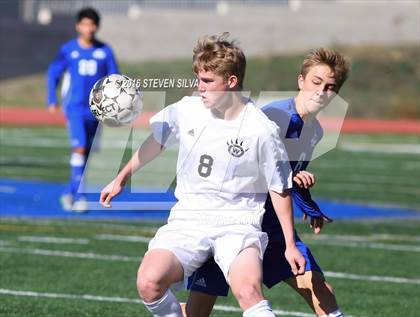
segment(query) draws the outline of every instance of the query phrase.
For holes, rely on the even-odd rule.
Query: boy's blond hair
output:
[[[319,49],[312,50],[305,58],[302,64],[301,69],[301,75],[305,78],[310,69],[314,66],[321,65],[323,64],[329,66],[334,74],[334,77],[336,81],[337,92],[346,80],[348,75],[350,64],[341,54],[335,51],[322,48],[317,48]]]
[[[238,78],[238,89],[242,89],[246,66],[246,59],[242,50],[236,45],[235,41],[229,41],[227,38],[231,35],[227,32],[225,32],[220,35],[206,36],[199,39],[193,51],[193,64],[192,66],[194,73],[198,74],[201,70],[214,72],[217,75],[221,76],[226,80],[233,75]]]

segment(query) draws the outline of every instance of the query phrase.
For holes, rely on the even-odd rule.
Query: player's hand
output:
[[[56,114],[60,108],[60,106],[56,104],[52,104],[48,106],[48,112],[51,114]]]
[[[313,229],[315,234],[319,234],[321,231],[325,223],[331,223],[333,220],[327,217],[310,217],[310,228],[312,228]],[[303,216],[303,220],[306,221],[308,216],[305,213]]]
[[[293,176],[293,180],[299,187],[307,189],[315,185],[316,180],[315,179],[315,175],[307,171],[303,170],[298,172]]]
[[[291,269],[294,275],[299,275],[304,274],[305,271],[306,261],[296,246],[297,245],[292,245],[294,246],[287,247],[285,253],[285,257],[291,267]]]
[[[111,206],[110,201],[121,192],[125,184],[116,178],[106,186],[103,189],[100,194],[100,204],[106,208],[110,208]]]

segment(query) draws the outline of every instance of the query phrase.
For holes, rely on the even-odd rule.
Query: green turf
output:
[[[418,66],[419,46],[395,47],[386,46],[382,47],[368,46],[364,47],[338,47],[337,49],[352,61],[351,75],[339,94],[350,104],[348,115],[352,117],[387,118],[391,119],[400,118],[420,118],[420,111],[418,105],[419,70]],[[297,79],[304,53],[274,56],[256,57],[248,58],[244,89],[251,91],[254,97],[262,91],[290,91],[296,89]],[[41,73],[17,79],[3,80],[0,86],[0,105],[32,107],[45,107],[46,93],[45,73]],[[120,70],[133,78],[147,79],[151,78],[190,79],[194,77],[191,68],[191,59],[181,59],[183,60],[154,61],[132,64],[123,63]],[[192,90],[188,88],[172,88],[166,90],[166,105],[179,100],[182,96],[191,94]],[[151,105],[147,104],[148,107],[161,108],[160,104]],[[157,91],[156,88],[149,91]]]
[[[146,243],[99,240],[98,235],[152,236],[160,224],[144,222],[120,222],[69,220],[34,220],[0,219],[0,289],[72,295],[85,295],[137,299],[135,280],[139,262],[146,249]],[[394,251],[363,247],[327,246],[314,239],[306,223],[297,223],[298,231],[302,233],[324,270],[370,276],[402,277],[417,281],[416,284],[334,278],[328,278],[329,282],[334,286],[340,306],[347,316],[363,317],[378,316],[385,317],[398,316],[415,317],[420,308],[419,297],[420,262],[419,251]],[[0,316],[148,316],[142,305],[137,303],[102,302],[77,298],[41,298],[7,295],[0,295]],[[325,228],[324,235],[344,235],[371,243],[383,243],[387,245],[406,244],[419,247],[420,238],[419,233],[420,225],[419,221],[392,221],[354,222],[338,222]],[[303,300],[284,284],[265,292],[275,308],[295,312],[310,313]],[[83,258],[37,255],[24,253],[34,249],[127,256],[131,259],[126,262]],[[68,244],[46,243],[22,241],[26,237],[53,237],[87,239],[87,244]],[[231,295],[227,298],[220,299],[217,304],[238,307]],[[213,316],[241,316],[241,313],[229,313],[214,310]],[[6,248],[15,248],[23,253],[12,253]],[[186,293],[177,293],[180,299],[185,301]],[[334,242],[344,242],[337,238]]]
[[[398,206],[420,210],[420,182],[418,176],[420,165],[417,154],[406,154],[366,152],[354,152],[343,149],[339,144],[351,144],[380,145],[392,150],[394,146],[408,144],[412,147],[419,147],[417,135],[341,135],[338,147],[313,161],[308,169],[316,174],[318,183],[312,190],[314,197],[334,200]],[[53,128],[0,128],[0,177],[7,177],[27,179],[35,179],[59,182],[65,182],[69,175],[68,161],[69,155],[67,136],[65,129]],[[127,142],[129,135],[124,129],[110,129],[105,131],[101,140],[102,151],[93,154],[88,176],[90,184],[103,185],[109,182],[116,174],[120,167],[125,149],[127,159],[137,147],[148,134],[146,130],[135,130],[132,144]],[[167,152],[149,165],[145,170],[136,175],[132,183],[140,187],[167,188],[175,178],[176,149]]]

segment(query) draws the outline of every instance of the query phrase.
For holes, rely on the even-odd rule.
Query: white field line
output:
[[[361,192],[366,193],[377,193],[378,189],[374,186],[382,183],[364,183],[361,176],[359,183],[355,184],[350,184],[345,181],[341,182],[335,182],[331,181],[326,184],[322,184],[322,190],[332,192],[341,192],[344,190],[347,192],[357,192],[357,193]],[[392,187],[392,191],[386,193],[389,194],[403,194],[407,195],[408,194],[419,195],[419,189],[417,186],[413,188],[408,188],[401,185],[397,187]],[[370,185],[368,186],[375,190],[371,190],[366,186],[361,186],[363,185]]]
[[[373,242],[370,241],[382,240],[391,241],[393,240],[410,241],[418,242],[420,237],[416,236],[395,235],[383,234],[373,234],[369,236],[351,235],[341,235],[325,234],[317,236],[312,234],[302,234],[304,240],[310,243],[343,247],[358,248],[365,248],[392,251],[413,252],[420,252],[420,246],[416,245],[392,244],[388,244]],[[80,239],[46,236],[42,237],[38,236],[21,236],[16,239],[21,242],[51,243],[62,244],[87,244],[91,241],[88,239]],[[99,234],[93,237],[97,240],[118,241],[140,243],[149,243],[151,238],[146,236],[132,235]]]
[[[356,142],[342,142],[338,144],[338,148],[345,151],[358,152],[384,153],[395,154],[413,154],[420,155],[420,144],[406,144],[384,143]],[[30,138],[19,136],[11,136],[6,137],[1,140],[1,145],[6,146],[21,146],[40,147],[49,148],[53,147],[58,148],[69,148],[69,142],[67,138],[52,138],[35,136],[31,136]],[[127,144],[127,139],[114,139],[112,143],[104,142],[101,145],[102,148],[125,148]]]
[[[393,244],[388,244],[373,242],[369,241],[380,239],[392,239],[393,235],[368,236],[346,235],[328,235],[326,234],[317,236],[313,235],[305,234],[303,236],[305,240],[317,244],[356,248],[364,248],[384,250],[395,251],[416,252],[420,252],[420,246],[413,245]],[[64,244],[88,244],[90,239],[79,239],[55,237],[21,236],[16,240],[23,242],[51,243]],[[150,237],[135,235],[125,235],[103,234],[99,234],[93,238],[97,240],[118,241],[140,243],[149,243],[151,239]],[[399,238],[410,238],[417,239],[411,241],[418,241],[418,237],[403,236]]]
[[[409,154],[420,155],[420,144],[392,144],[380,143],[358,142],[343,142],[338,144],[338,148],[341,150],[353,152],[379,153],[396,154]]]
[[[336,272],[324,271],[324,275],[327,277],[336,278],[348,279],[353,280],[370,281],[385,282],[403,284],[411,284],[420,285],[420,279],[409,278],[391,277],[384,276],[364,275],[359,275],[340,272]]]
[[[111,261],[134,262],[140,262],[142,258],[141,256],[137,257],[116,255],[107,254],[107,255],[88,252],[87,253],[81,252],[74,252],[53,250],[41,249],[30,249],[28,248],[24,249],[12,247],[4,247],[0,246],[0,252],[9,253],[13,253],[28,254],[48,256],[65,257],[74,258],[89,259]],[[382,276],[378,276],[360,275],[341,272],[333,272],[327,271],[323,273],[328,277],[356,280],[386,282],[406,284],[416,284],[420,285],[420,279]]]
[[[409,235],[387,234],[377,234],[373,233],[369,235],[345,235],[323,234],[316,236],[312,234],[305,234],[301,235],[306,239],[323,240],[334,240],[355,241],[364,241],[362,242],[371,241],[395,241],[416,242],[420,242],[420,235],[415,236],[413,235]]]
[[[0,141],[2,146],[14,146],[12,147],[21,146],[25,146],[41,148],[70,148],[69,140],[66,138],[59,139],[57,138],[34,137],[27,138],[19,137],[14,137],[4,138]],[[113,143],[107,143],[101,144],[101,148],[112,149],[118,149],[125,148],[127,144],[127,140],[123,141],[124,140],[113,140]]]
[[[19,236],[16,241],[23,242],[45,243],[50,244],[81,244],[83,245],[91,243],[89,239],[73,238],[68,238],[48,236]],[[109,234],[99,234],[94,237],[95,240],[119,241],[130,242],[134,242],[149,243],[151,239],[150,237],[138,236],[117,235]]]
[[[395,175],[400,175],[395,171],[389,171],[389,169],[393,167],[394,162],[390,161],[375,161],[367,159],[359,158],[353,161],[347,159],[344,164],[343,161],[321,160],[317,160],[316,163],[317,167],[323,169],[327,169],[328,171],[332,171],[337,169],[342,171],[343,165],[352,170],[356,173],[362,174],[362,172],[359,172],[358,169],[362,169],[365,174],[366,170],[371,171],[388,170],[388,173],[394,172]],[[398,172],[402,170],[410,170],[417,171],[420,164],[417,159],[413,156],[413,160],[408,160],[400,163]]]
[[[376,240],[393,241],[391,240],[398,241],[409,241],[420,242],[420,235],[413,236],[409,235],[403,235],[385,234],[373,234],[370,236]]]
[[[314,243],[322,245],[326,245],[343,247],[358,248],[365,248],[382,250],[393,251],[417,252],[420,252],[420,246],[416,246],[396,244],[388,244],[369,242],[355,242],[347,241],[349,242],[342,241],[338,241],[318,239],[312,239],[309,243]]]
[[[20,155],[17,157],[8,157],[6,156],[0,157],[0,164],[8,164],[13,165],[20,164],[31,165],[36,164],[40,166],[45,166],[58,165],[62,164],[63,165],[69,164],[69,157],[60,157],[53,159],[30,156],[26,156]],[[91,168],[109,168],[109,163],[103,159],[95,160]],[[5,188],[6,193],[10,192],[10,188]],[[154,171],[154,173],[158,174],[159,170]],[[12,169],[14,167],[8,167],[8,170]],[[160,172],[163,173],[165,172]]]
[[[53,159],[49,159],[40,157],[32,156],[19,155],[18,157],[10,157],[4,156],[0,158],[0,163],[3,164],[28,164],[47,165],[49,166],[53,164],[65,164],[69,162],[68,158],[63,156],[61,157],[54,157]]]
[[[0,246],[0,252],[11,253],[29,254],[38,255],[50,256],[63,257],[74,258],[89,259],[109,261],[135,262],[141,262],[142,257],[125,256],[121,255],[103,254],[99,254],[91,252],[76,252],[55,250],[41,249],[22,248],[10,247],[4,247]]]
[[[373,232],[368,235],[336,235],[323,233],[316,237],[328,237],[328,239],[340,239],[342,236],[344,240],[361,241],[405,241],[420,242],[420,234],[414,235],[403,235],[397,234],[377,233]],[[78,221],[72,222],[71,226],[90,227],[93,225],[100,228],[115,229],[133,231],[149,231],[154,234],[161,226],[132,225],[123,223],[122,224],[106,222],[93,222]],[[32,224],[39,226],[46,226],[57,225],[57,221],[46,219],[36,219]],[[21,224],[21,218],[8,218],[7,221],[3,221],[2,224],[12,223],[13,224]],[[116,235],[114,236],[129,237],[138,237],[142,239],[147,237],[136,235]],[[300,236],[306,236],[310,237],[315,235],[312,234],[304,234]],[[59,226],[63,224],[67,226],[67,223],[58,223]],[[113,233],[106,236],[112,237]],[[161,222],[163,226],[165,222]]]
[[[370,171],[362,171],[362,172],[346,175],[345,182],[350,183],[362,183],[367,185],[372,184],[383,184],[388,185],[392,184],[394,185],[403,183],[407,186],[415,186],[419,187],[420,183],[418,179],[407,179],[407,176],[402,175],[396,176],[389,173],[381,175],[371,174],[369,175]],[[343,171],[337,171],[337,174]],[[345,163],[343,161],[343,168]],[[392,168],[394,167],[389,167]]]
[[[70,148],[69,138],[52,138],[35,136],[31,135],[26,137],[20,136],[9,136],[5,137],[0,140],[0,146],[10,146],[14,147],[23,146],[41,148]],[[132,143],[128,143],[129,139],[127,135],[127,138],[118,138],[112,137],[112,142],[101,142],[106,139],[101,136],[99,143],[99,149],[124,149],[128,146],[132,146],[137,149],[139,145],[139,140],[135,140],[134,139]],[[177,150],[172,148],[167,151],[172,152]],[[144,136],[139,136],[141,140],[147,138]]]
[[[43,236],[44,237],[39,236],[21,236],[16,240],[23,242],[47,243],[64,244],[88,244],[90,239],[72,238],[53,237]]]
[[[364,185],[371,186],[373,189],[375,185],[387,184],[385,177],[384,179],[385,183],[380,181],[371,182],[373,181],[366,182],[366,174],[355,174],[352,176],[357,183],[351,184],[344,182],[330,182],[327,184],[322,184],[322,190],[330,192],[341,192],[344,187],[346,191],[354,192],[377,193],[377,190],[368,190]],[[8,163],[19,164],[30,164],[35,162],[46,167],[52,164],[52,160],[27,157],[20,156],[19,158],[0,158],[0,164]],[[127,210],[146,208],[148,208],[148,203],[132,202],[114,202],[113,206],[120,209]],[[393,188],[393,193],[398,194],[402,194],[419,195],[419,190],[418,186],[410,187],[399,186]],[[17,188],[10,186],[4,188],[0,188],[0,192],[6,194],[14,194]],[[157,202],[155,209],[160,210],[173,207],[167,202]],[[89,202],[89,209],[98,210],[102,208],[98,202]],[[95,168],[109,167],[106,162],[95,162]],[[22,168],[18,166],[16,167],[8,167],[8,171],[18,170]],[[61,161],[54,161],[54,164],[67,164],[66,160]],[[89,189],[94,193],[99,193],[99,189]],[[160,173],[156,170],[156,174]]]
[[[149,243],[151,239],[150,237],[140,236],[131,236],[121,235],[105,234],[95,235],[95,239],[100,240],[117,241],[132,242],[136,242]]]
[[[312,234],[303,234],[300,236],[310,239],[311,237],[315,237],[315,239],[326,239],[352,241],[397,241],[420,242],[420,234],[414,235],[403,235],[399,234],[377,233],[373,232],[368,235],[345,235],[341,234],[339,235],[322,233],[321,235],[316,236]],[[156,232],[159,228],[159,226],[133,225],[121,223],[122,224],[105,222],[93,222],[78,221],[72,222],[71,226],[90,227],[94,225],[101,228],[127,230],[131,231],[146,230],[152,233]],[[52,225],[69,225],[66,223],[56,223],[58,222],[47,219],[37,219],[30,224],[42,227],[46,226],[48,227]],[[104,236],[110,239],[114,236],[117,237],[127,238],[129,242],[130,237],[136,237],[140,239],[148,238],[147,237],[136,235],[120,235],[107,234],[98,236]],[[21,224],[21,218],[8,218],[7,220],[0,223],[4,224]]]
[[[92,227],[93,224],[97,228],[102,228],[117,229],[133,231],[134,230],[148,230],[156,232],[160,228],[155,226],[137,225],[132,225],[121,223],[122,224],[115,223],[96,221],[79,221],[75,220],[77,221],[72,222],[70,226]],[[56,220],[42,219],[35,219],[31,223],[31,225],[41,226],[45,226],[49,227],[53,225],[54,226],[63,226],[61,225],[69,226],[66,222],[57,222]],[[21,218],[7,218],[7,220],[0,223],[5,224],[11,223],[14,224],[21,224],[22,220]],[[161,223],[164,224],[163,220]]]
[[[77,295],[70,294],[50,293],[41,292],[25,291],[20,291],[5,289],[0,288],[0,295],[18,296],[23,297],[39,297],[59,299],[67,299],[86,300],[93,301],[110,302],[125,303],[144,304],[140,299],[127,298],[119,297],[110,297],[93,295],[89,294]],[[313,317],[313,314],[292,311],[278,310],[274,310],[274,314],[285,316],[308,317]],[[215,305],[214,310],[229,312],[243,312],[240,308],[232,306]]]
[[[375,249],[395,251],[420,252],[420,246],[416,246],[396,244],[386,244],[370,242],[367,235],[365,240],[363,236],[344,236],[342,239],[340,236],[332,235],[323,235],[319,236],[309,235],[304,235],[305,240],[309,240],[314,243],[346,247],[355,247]],[[103,235],[96,235],[94,239],[115,241],[138,242],[142,242],[146,243],[150,242],[151,238],[143,236],[133,236],[105,234]],[[352,242],[352,237],[354,242]],[[338,241],[334,240],[337,239]]]

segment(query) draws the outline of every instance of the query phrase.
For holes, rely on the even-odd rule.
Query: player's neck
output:
[[[93,47],[94,42],[95,40],[94,38],[90,39],[89,39],[79,36],[78,38],[78,42],[81,47],[84,48],[89,48]]]
[[[245,104],[241,95],[233,94],[232,93],[230,101],[219,106],[214,108],[211,110],[215,116],[221,119],[228,121],[235,120],[240,114],[244,108]]]

